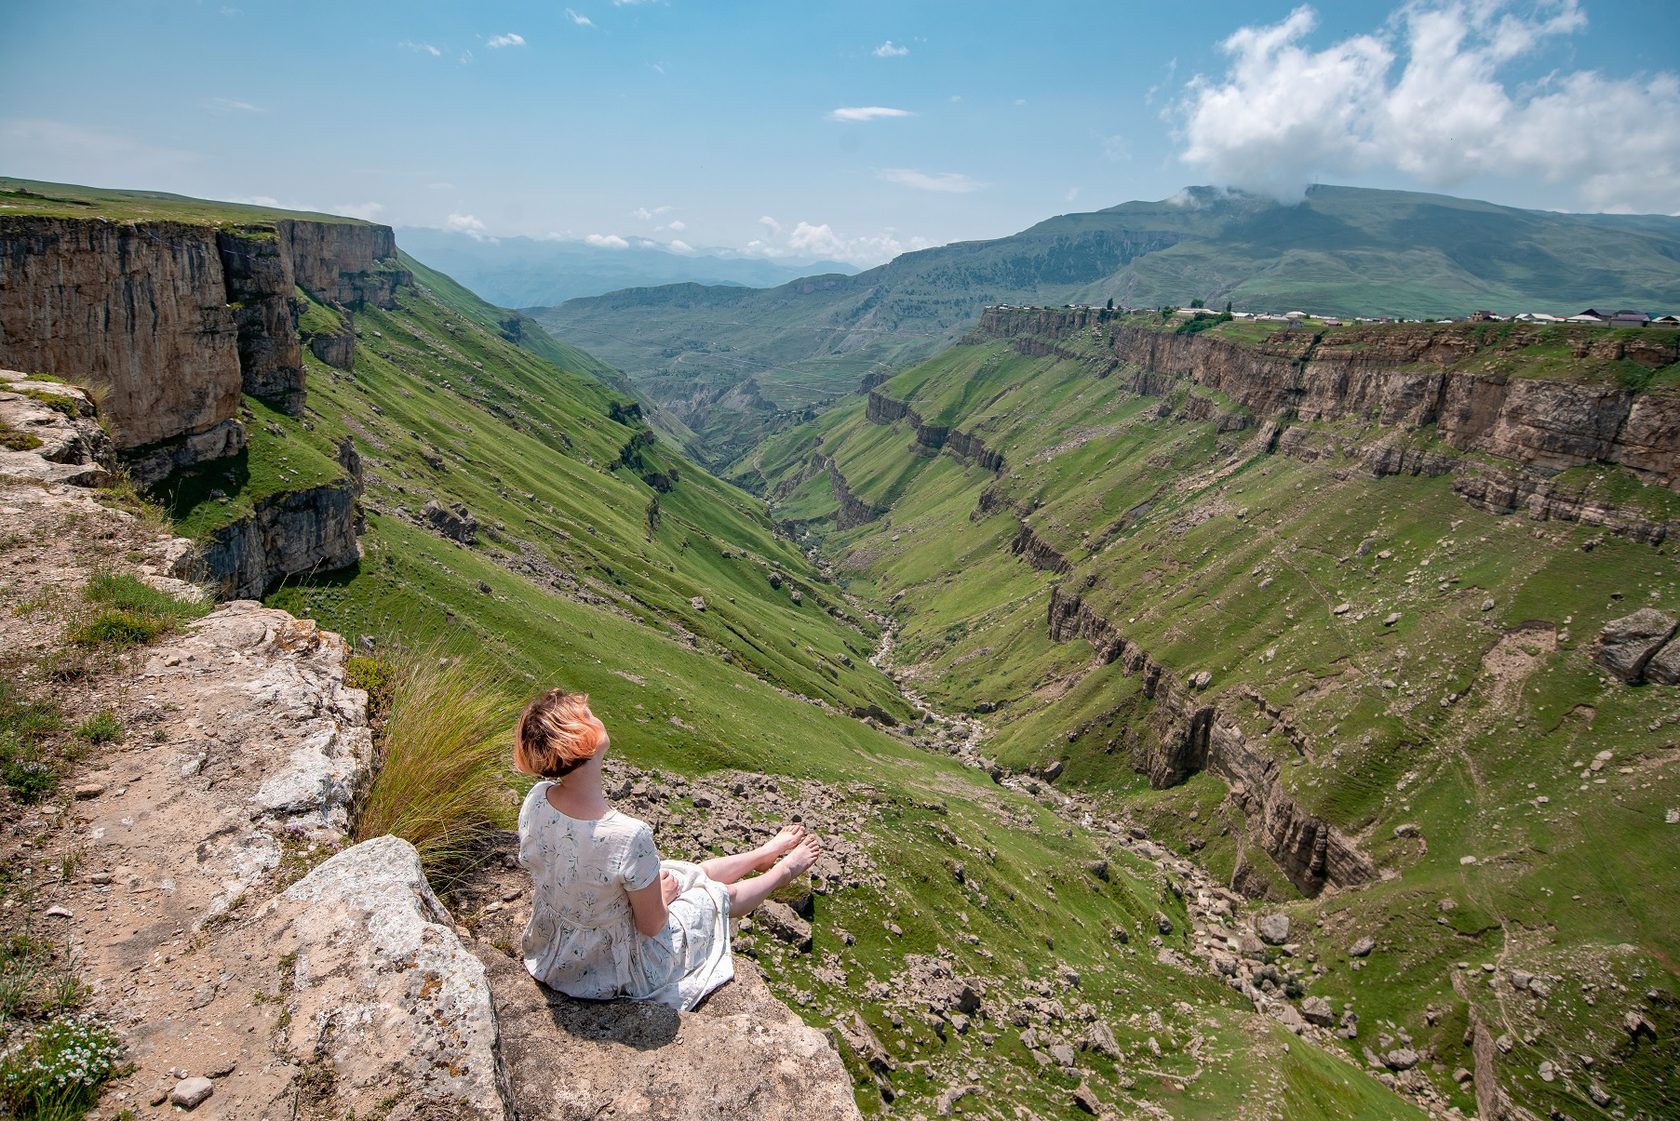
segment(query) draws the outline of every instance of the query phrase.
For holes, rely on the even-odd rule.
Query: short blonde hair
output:
[[[513,758],[515,767],[526,774],[551,780],[560,778],[594,757],[606,738],[596,725],[585,720],[590,714],[587,693],[567,693],[563,688],[553,688],[532,701],[521,714],[516,729]]]

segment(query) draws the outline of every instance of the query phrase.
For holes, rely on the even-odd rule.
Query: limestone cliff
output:
[[[1648,482],[1680,490],[1680,392],[1672,388],[1639,392],[1625,387],[1465,371],[1472,359],[1488,366],[1527,347],[1543,345],[1542,328],[1519,325],[1483,341],[1453,326],[1399,330],[1381,326],[1340,329],[1321,335],[1304,329],[1281,330],[1252,346],[1207,335],[1156,331],[1104,320],[1099,309],[987,310],[973,337],[1011,340],[1025,354],[1047,353],[1075,334],[1099,328],[1097,354],[1064,348],[1066,356],[1093,363],[1099,376],[1118,370],[1135,381],[1138,392],[1155,395],[1183,382],[1219,391],[1259,417],[1281,421],[1331,422],[1353,418],[1408,432],[1435,424],[1440,440],[1457,450],[1489,454],[1546,472],[1595,463],[1621,465]],[[1574,357],[1621,360],[1651,371],[1680,361],[1680,335],[1657,331],[1631,340],[1622,334],[1582,328],[1568,334]]]
[[[139,483],[153,484],[181,467],[238,454],[246,440],[238,414],[241,394],[246,392],[296,416],[305,404],[305,387],[294,295],[296,287],[347,311],[369,303],[389,308],[410,275],[397,266],[391,229],[359,223],[288,219],[237,226],[14,215],[0,218],[0,363],[30,372],[47,372],[95,387],[120,459]]]

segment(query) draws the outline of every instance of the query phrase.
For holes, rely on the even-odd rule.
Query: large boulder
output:
[[[263,919],[267,942],[278,960],[290,963],[290,990],[281,992],[291,1014],[285,1033],[289,1050],[306,1062],[317,1061],[329,1066],[338,1093],[352,1100],[378,1100],[395,1089],[404,1099],[404,1117],[445,1116],[483,1121],[508,1121],[510,1095],[498,1052],[498,1026],[485,967],[457,938],[449,915],[430,888],[413,845],[388,835],[358,844],[327,860],[269,904]]]
[[[695,1013],[681,1013],[651,1002],[576,1000],[542,986],[528,975],[519,960],[484,942],[474,946],[490,971],[517,1116],[527,1121],[581,1121],[609,1116],[661,1121],[781,1121],[787,1117],[860,1121],[849,1076],[829,1036],[804,1024],[771,994],[755,967],[737,957],[734,980],[711,995]],[[878,1053],[865,1058],[890,1070],[891,1062],[877,1042]]]
[[[1674,616],[1652,608],[1643,608],[1623,617],[1610,621],[1598,636],[1593,651],[1594,660],[1615,676],[1628,684],[1636,684],[1644,680],[1648,664],[1674,635],[1678,624]]]

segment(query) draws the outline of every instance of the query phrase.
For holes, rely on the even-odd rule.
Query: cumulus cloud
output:
[[[588,17],[579,13],[571,8],[565,8],[565,16],[575,25],[581,27],[594,27],[593,21]]]
[[[673,220],[664,227],[674,232],[680,232],[686,230],[687,227],[685,222],[681,220]]]
[[[497,49],[506,47],[526,45],[526,40],[519,34],[510,32],[505,34],[499,34],[491,37],[484,43],[488,49]]]
[[[592,233],[584,237],[585,243],[595,247],[618,250],[627,249],[630,244],[625,238],[612,234],[605,235]]]
[[[401,48],[407,49],[417,53],[426,54],[432,57],[440,57],[443,53],[441,49],[429,43],[404,40],[396,44]]]
[[[874,106],[865,107],[838,107],[826,115],[828,120],[843,122],[863,122],[881,119],[907,117],[913,115],[910,111],[897,108]]]
[[[631,212],[632,216],[644,221],[650,221],[673,210],[671,205],[663,205],[654,208],[640,207]]]
[[[961,173],[953,172],[930,173],[904,168],[888,168],[877,171],[877,177],[885,181],[925,191],[952,193],[970,193],[981,189],[986,185]]]
[[[896,45],[889,39],[873,50],[874,56],[878,58],[889,58],[902,57],[910,54],[909,47]]]
[[[369,201],[361,203],[341,203],[335,204],[330,208],[329,212],[334,214],[371,221],[386,209],[381,203]]]
[[[692,246],[679,239],[673,239],[669,244],[670,249],[683,253],[692,252]]]
[[[1277,24],[1239,28],[1220,45],[1231,61],[1224,76],[1192,78],[1175,110],[1182,125],[1182,158],[1225,184],[1290,196],[1318,177],[1391,167],[1445,189],[1481,174],[1531,176],[1570,187],[1580,203],[1594,209],[1675,211],[1680,199],[1680,77],[1671,72],[1621,78],[1591,70],[1553,71],[1535,83],[1516,83],[1502,69],[1586,25],[1578,0],[1548,0],[1518,13],[1507,0],[1413,0],[1377,32],[1353,35],[1316,50],[1304,42],[1318,22],[1313,8],[1302,5]]]
[[[445,219],[445,229],[453,232],[462,233],[480,241],[493,240],[489,238],[485,224],[472,214],[451,212]]]
[[[769,215],[758,219],[766,232],[764,237],[751,240],[741,250],[744,255],[772,258],[795,257],[813,257],[837,260],[860,266],[870,266],[884,262],[904,252],[931,247],[935,243],[919,235],[901,239],[891,227],[878,234],[854,236],[843,235],[827,223],[817,224],[801,220],[790,230]]]

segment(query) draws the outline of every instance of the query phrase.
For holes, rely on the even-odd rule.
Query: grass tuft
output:
[[[121,738],[124,730],[122,722],[111,712],[107,710],[82,722],[75,730],[76,737],[90,744],[98,744],[114,742]]]
[[[84,591],[84,598],[99,608],[91,617],[71,629],[67,639],[74,645],[120,648],[146,644],[163,635],[177,630],[182,623],[209,614],[210,606],[180,600],[151,587],[129,573],[102,572],[93,575]]]
[[[377,732],[374,776],[357,811],[354,836],[357,842],[386,834],[400,836],[415,846],[428,873],[446,883],[471,865],[487,831],[509,825],[510,809],[506,736],[514,715],[509,704],[474,663],[420,654],[408,656],[390,672],[390,708]]]

